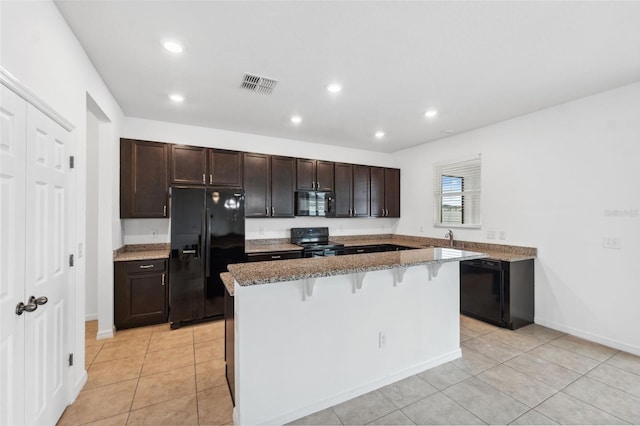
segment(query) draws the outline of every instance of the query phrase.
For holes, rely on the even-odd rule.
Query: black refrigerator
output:
[[[172,187],[170,192],[171,202],[171,241],[170,274],[169,318],[172,329],[178,328],[184,323],[207,319],[222,318],[224,314],[224,286],[220,278],[220,273],[226,272],[228,264],[245,262],[245,235],[244,196],[242,190],[223,188],[194,188]]]

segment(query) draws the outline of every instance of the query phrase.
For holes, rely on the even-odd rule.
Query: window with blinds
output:
[[[481,167],[480,156],[470,159],[438,165],[434,165],[434,221],[436,226],[480,227],[481,221],[480,209]]]

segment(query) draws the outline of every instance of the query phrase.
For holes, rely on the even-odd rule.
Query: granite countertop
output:
[[[385,234],[377,235],[346,236],[337,236],[329,238],[331,242],[342,243],[347,247],[386,244],[394,244],[417,248],[429,248],[436,247],[449,248],[449,242],[445,239]],[[469,250],[486,254],[489,259],[512,262],[532,259],[536,258],[537,252],[536,248],[462,241],[455,240],[454,249]],[[254,253],[266,253],[271,252],[301,250],[299,246],[289,243],[287,239],[272,239],[268,240],[249,240],[244,251],[249,254]]]
[[[154,259],[168,259],[170,255],[170,245],[166,243],[162,243],[158,244],[146,244],[126,245],[117,250],[114,250],[114,262],[124,261],[149,260]]]
[[[234,278],[232,274],[228,272],[224,272],[220,274],[220,277],[226,289],[230,296],[234,296]]]
[[[415,250],[349,255],[332,257],[282,260],[275,262],[271,261],[234,264],[228,266],[229,271],[241,286],[246,286],[329,276],[365,272],[411,266],[433,264],[448,262],[474,259],[487,257],[481,253],[444,248],[428,248]]]

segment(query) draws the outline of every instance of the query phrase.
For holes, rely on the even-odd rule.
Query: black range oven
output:
[[[329,232],[328,227],[315,227],[311,228],[291,228],[291,243],[303,247],[303,257],[309,258],[314,257],[320,257],[335,256],[344,254],[344,245],[340,243],[336,243],[329,241]]]

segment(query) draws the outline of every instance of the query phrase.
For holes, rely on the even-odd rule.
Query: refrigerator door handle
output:
[[[205,265],[205,276],[210,278],[210,269],[211,267],[210,262],[211,252],[210,254],[211,249],[210,245],[211,241],[210,233],[211,231],[210,216],[211,212],[210,208],[205,208],[205,219],[204,223],[205,229],[204,237],[205,235],[205,257],[204,261]]]

